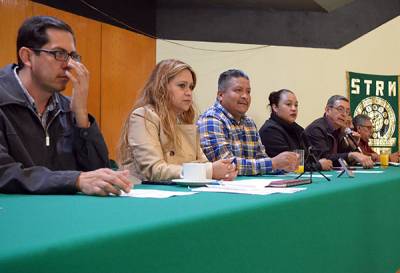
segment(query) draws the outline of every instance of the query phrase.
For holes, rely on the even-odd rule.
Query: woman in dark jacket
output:
[[[292,151],[296,149],[304,149],[306,153],[308,149],[306,144],[306,140],[303,135],[304,129],[295,122],[298,112],[298,102],[296,96],[292,91],[285,89],[281,89],[281,90],[273,92],[269,95],[269,105],[271,108],[271,115],[261,128],[259,132],[262,142],[265,147],[268,156],[273,157],[284,151]],[[325,159],[320,159],[316,166],[317,169],[322,170],[328,170],[332,168],[332,161]]]

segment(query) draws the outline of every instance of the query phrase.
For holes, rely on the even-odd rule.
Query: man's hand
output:
[[[374,162],[372,160],[370,156],[367,156],[361,153],[357,152],[350,152],[348,156],[349,158],[354,160],[361,164],[363,167],[364,168],[371,168],[374,166]]]
[[[299,155],[293,152],[282,152],[276,156],[271,159],[272,161],[272,167],[275,171],[275,169],[279,169],[284,170],[290,172],[296,170],[299,165]]]
[[[373,153],[372,152],[371,157],[374,162],[379,162],[380,158],[380,157],[377,153]],[[391,159],[390,161],[392,161]]]
[[[213,175],[212,174],[213,179],[224,180],[234,180],[236,177],[238,172],[235,164],[233,162],[232,164],[232,159],[221,159],[212,163]]]
[[[331,170],[333,166],[332,161],[328,159],[323,158],[319,160],[320,166],[321,164],[321,168],[323,171],[330,170]]]
[[[93,171],[87,172],[82,172],[79,176],[77,182],[77,186],[78,190],[88,195],[95,195],[106,196],[112,193],[119,196],[122,190],[127,193],[131,190],[132,184],[128,178],[129,176],[129,171],[114,171],[110,169],[104,168]]]
[[[77,125],[77,127],[84,128],[89,128],[89,123],[87,105],[88,94],[89,82],[89,72],[85,66],[81,63],[75,61],[70,58],[68,65],[69,70],[66,71],[66,75],[72,81],[73,88],[70,107],[71,107],[71,111],[75,113],[75,117]]]
[[[399,152],[395,152],[395,153],[390,154],[389,159],[390,162],[399,162]]]

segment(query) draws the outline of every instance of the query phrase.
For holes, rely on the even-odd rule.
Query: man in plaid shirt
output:
[[[249,77],[243,71],[232,69],[222,73],[219,78],[218,83],[218,87],[217,100],[214,105],[204,112],[200,117],[197,123],[200,135],[200,142],[203,150],[208,159],[212,162],[224,158],[236,158],[238,171],[238,175],[262,175],[277,169],[281,170],[292,171],[296,169],[298,165],[298,158],[296,154],[292,152],[284,152],[273,158],[268,157],[262,144],[255,124],[253,120],[245,114],[249,108],[251,101]]]

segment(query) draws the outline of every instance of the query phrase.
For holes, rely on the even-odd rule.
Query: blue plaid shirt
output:
[[[272,171],[272,161],[268,157],[262,144],[260,138],[258,131],[254,122],[251,118],[244,116],[239,122],[235,120],[233,116],[217,101],[214,105],[207,110],[202,114],[197,122],[198,129],[200,134],[200,143],[204,153],[211,162],[216,161],[220,159],[236,157],[238,170],[238,175],[252,175],[265,174]]]

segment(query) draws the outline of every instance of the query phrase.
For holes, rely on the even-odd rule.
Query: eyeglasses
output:
[[[350,115],[350,109],[345,109],[344,107],[340,106],[338,107],[332,107],[330,108],[336,109],[339,113],[343,114]]]
[[[372,129],[373,131],[373,126],[371,125],[372,126],[368,125],[358,125],[365,128],[371,131]]]
[[[63,50],[52,50],[33,48],[29,48],[32,50],[36,52],[44,52],[53,55],[56,60],[58,61],[67,62],[69,58],[77,62],[81,62],[81,56],[75,52],[68,53],[67,51]]]

